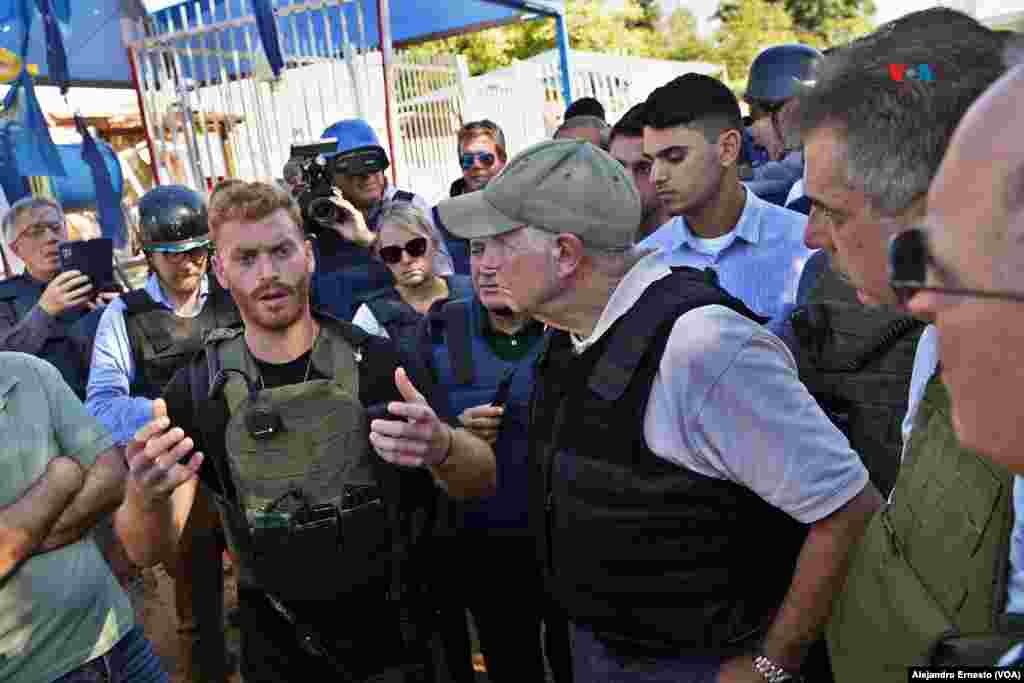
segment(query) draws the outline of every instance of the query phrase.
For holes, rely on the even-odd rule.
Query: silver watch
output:
[[[797,676],[790,672],[780,667],[773,662],[764,654],[756,655],[753,661],[753,670],[758,673],[769,683],[780,683],[800,680]]]

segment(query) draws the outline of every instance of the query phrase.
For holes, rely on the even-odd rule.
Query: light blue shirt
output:
[[[721,286],[757,313],[768,318],[776,318],[795,303],[798,285],[804,264],[813,252],[804,245],[803,236],[808,217],[762,200],[745,187],[746,200],[740,218],[729,235],[732,239],[716,254],[704,250],[697,237],[689,230],[685,217],[677,216],[639,243],[640,248],[658,248],[666,265],[673,267],[688,266],[700,269],[711,268],[717,271]]]
[[[911,380],[907,415],[902,426],[905,454],[916,415],[928,383],[938,368],[939,358],[939,349],[937,328],[933,325],[927,325],[917,345]],[[1007,605],[1005,610],[1009,613],[1024,613],[1024,479],[1018,475],[1014,480],[1013,501],[1015,522],[1011,533],[1010,546]]]
[[[130,395],[130,387],[134,378],[135,368],[125,322],[125,304],[119,296],[107,306],[100,319],[95,338],[87,388],[86,409],[110,431],[118,444],[126,444],[138,430],[152,418],[152,401],[147,398]],[[155,274],[151,273],[144,286],[146,293],[158,304],[172,311],[173,306],[163,291]],[[207,300],[209,287],[208,274],[202,277],[196,315],[201,311]]]

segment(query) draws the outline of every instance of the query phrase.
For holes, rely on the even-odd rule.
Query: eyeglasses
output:
[[[896,293],[899,302],[905,304],[918,292],[923,291],[982,298],[1024,302],[1024,293],[1001,291],[931,286],[925,285],[928,265],[933,262],[930,251],[926,232],[920,228],[912,228],[893,237],[889,244],[889,283]]]
[[[494,165],[496,158],[494,154],[487,152],[482,152],[474,153],[466,152],[461,155],[460,161],[461,166],[464,170],[468,170],[472,168],[478,158],[483,168],[489,168]]]
[[[193,261],[200,261],[208,257],[210,252],[209,247],[205,246],[200,246],[192,249],[178,252],[155,252],[161,253],[170,261],[180,263],[186,259]]]
[[[411,240],[404,245],[392,245],[380,248],[379,253],[383,262],[390,265],[398,264],[401,260],[403,251],[413,258],[423,256],[427,250],[428,240],[422,236]]]
[[[44,222],[33,224],[20,233],[13,241],[15,242],[26,236],[34,240],[42,239],[45,235],[48,232],[59,238],[63,237],[65,233],[65,225],[63,221],[58,222]]]

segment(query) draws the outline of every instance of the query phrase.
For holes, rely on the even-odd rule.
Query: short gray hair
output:
[[[595,269],[606,275],[619,278],[623,276],[644,257],[655,251],[655,249],[641,249],[634,244],[625,249],[610,249],[584,245],[584,252],[593,264]],[[557,234],[542,228],[527,225],[524,231],[535,248],[542,249],[553,247],[557,239]]]
[[[1004,72],[1003,39],[967,15],[942,7],[909,14],[880,28],[876,32],[832,52],[819,67],[814,86],[803,90],[800,101],[800,127],[804,142],[814,130],[834,125],[846,139],[846,183],[865,193],[873,209],[885,215],[899,214],[927,192],[957,125],[973,101]],[[891,65],[928,65],[933,73],[933,80],[895,80],[891,74]]]
[[[404,229],[426,238],[436,245],[436,236],[432,225],[427,216],[422,210],[407,202],[398,201],[386,203],[379,216],[377,223],[379,227],[390,225]]]
[[[4,241],[9,245],[15,238],[14,233],[18,219],[28,212],[43,207],[53,208],[64,218],[63,210],[58,202],[50,198],[29,196],[18,200],[13,203],[3,218],[2,227]]]

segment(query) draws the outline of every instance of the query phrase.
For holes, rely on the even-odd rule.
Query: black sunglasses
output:
[[[917,292],[925,291],[973,297],[1024,302],[1024,293],[1001,291],[929,286],[925,284],[928,266],[932,261],[926,232],[919,228],[912,228],[893,237],[889,244],[889,282],[901,304],[906,304]]]
[[[403,251],[409,254],[410,257],[415,258],[422,256],[427,251],[428,240],[422,236],[411,240],[404,245],[392,245],[380,248],[379,253],[381,258],[384,263],[393,265],[401,261]]]
[[[464,170],[468,170],[472,168],[477,158],[485,168],[490,168],[495,162],[496,158],[494,154],[487,152],[482,152],[474,153],[466,152],[461,155],[460,161],[461,166]]]

